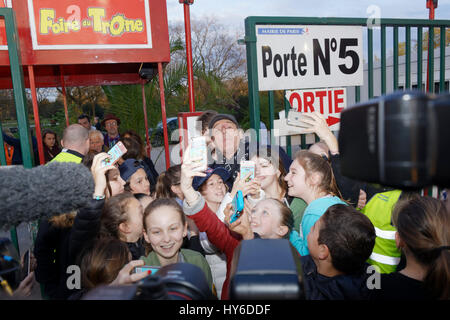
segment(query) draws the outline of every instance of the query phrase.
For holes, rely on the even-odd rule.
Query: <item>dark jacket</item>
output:
[[[47,145],[43,144],[43,148],[44,156],[45,163],[50,162],[55,156],[61,152],[61,148],[57,145],[50,149]]]
[[[155,168],[153,161],[149,158],[148,157],[144,157],[144,158],[141,162],[143,165],[149,181],[150,183],[150,190],[151,192],[155,191],[157,180],[159,175]]]
[[[300,257],[304,276],[303,281],[307,300],[367,300],[369,296],[369,290],[367,286],[367,280],[370,275],[366,271],[369,265],[365,265],[359,272],[353,275],[341,275],[333,277],[327,277],[320,274],[317,271],[316,265],[310,255]]]
[[[67,273],[67,268],[71,265],[76,265],[78,256],[86,244],[96,238],[99,231],[101,212],[104,202],[103,200],[91,200],[86,208],[80,209],[76,215],[72,225],[70,222],[65,225],[56,225],[48,220],[41,221],[36,239],[34,252],[37,262],[37,267],[35,271],[36,280],[43,286],[43,291],[47,298],[54,299],[67,299],[75,290],[69,290],[66,283],[68,278],[74,273]]]
[[[126,243],[130,252],[132,256],[132,260],[138,260],[141,256],[146,255],[145,245],[143,237],[141,237],[138,241],[133,243],[127,242]]]
[[[2,132],[4,142],[14,147],[14,150],[12,160],[12,165],[23,165],[23,159],[21,147],[20,139],[14,138],[5,134],[6,133]],[[39,163],[38,153],[37,142],[36,138],[33,136],[31,136],[31,140],[33,148],[32,149],[34,160],[36,164]]]

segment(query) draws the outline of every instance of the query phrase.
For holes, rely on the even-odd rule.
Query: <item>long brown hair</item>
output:
[[[282,159],[279,154],[273,146],[267,145],[259,145],[256,151],[256,154],[250,154],[250,160],[255,156],[266,160],[270,162],[274,167],[280,171],[280,175],[277,180],[279,186],[282,190],[285,195],[287,194],[288,188],[287,182],[284,179],[287,174],[286,170],[283,163]]]
[[[425,197],[418,197],[408,200],[402,200],[398,202],[394,209],[392,218],[394,224],[401,239],[406,245],[405,250],[409,251],[416,259],[419,263],[427,267],[427,271],[424,281],[425,286],[435,298],[448,300],[450,296],[450,216],[442,201],[427,196]]]
[[[168,168],[167,171],[161,173],[158,177],[156,185],[156,198],[176,198],[177,196],[171,189],[171,185],[177,185],[180,183],[181,175],[181,165],[175,165]]]
[[[319,190],[338,197],[343,199],[336,182],[331,165],[330,166],[329,162],[322,157],[309,151],[305,150],[301,150],[296,153],[295,158],[300,164],[304,168],[306,180],[314,172],[320,173],[322,177],[318,186]]]
[[[115,279],[122,268],[126,264],[130,261],[130,253],[127,245],[123,242],[117,239],[111,238],[102,238],[96,240],[84,249],[80,264],[81,276],[81,280],[83,288],[91,289],[103,284],[110,284]]]
[[[107,199],[102,210],[101,218],[100,233],[100,237],[112,237],[120,240],[120,234],[119,225],[124,222],[128,221],[128,215],[127,213],[129,204],[133,200],[138,201],[133,194],[128,192],[123,193],[119,194]]]

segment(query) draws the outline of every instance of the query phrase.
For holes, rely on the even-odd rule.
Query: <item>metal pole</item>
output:
[[[64,77],[63,72],[63,68],[64,67],[60,66],[60,75],[61,83],[63,98],[65,112],[66,126],[67,128],[69,125],[69,120],[68,109],[66,93]]]
[[[143,81],[141,85],[142,89],[143,110],[144,115],[145,129],[146,140],[147,146],[151,146],[150,145],[148,130],[148,125],[147,108],[146,104],[145,87],[145,82]],[[148,148],[146,148],[146,150],[148,158],[151,158],[150,149]]]
[[[428,38],[429,36],[428,47],[427,70],[426,92],[430,92],[430,85],[429,81],[430,75],[430,54],[431,56],[430,50],[434,51],[434,32],[432,32],[432,30],[434,31],[433,27],[430,26],[429,31]],[[426,6],[429,10],[429,18],[430,20],[434,20],[435,14],[435,9],[437,6],[437,0],[427,0],[426,5]],[[430,45],[431,43],[431,47],[430,49]],[[433,39],[430,38],[433,37]]]
[[[162,63],[158,61],[158,67],[159,85],[160,89],[161,111],[162,115],[163,131],[164,141],[165,151],[165,155],[166,168],[167,170],[170,166],[170,161],[169,150],[168,137],[167,122],[166,117],[165,102],[164,89],[163,76],[163,72]]]
[[[190,112],[195,112],[194,88],[193,68],[192,55],[191,35],[190,16],[190,12],[189,5],[193,4],[194,0],[179,0],[179,3],[182,3],[184,7],[185,32],[186,46],[187,69],[188,77],[188,84],[189,104],[189,108]]]
[[[32,102],[34,118],[35,122],[36,134],[37,144],[40,164],[43,165],[45,162],[42,137],[40,122],[38,105],[36,91],[34,72],[34,68],[31,64],[28,67],[28,73],[29,77],[30,87],[32,98]]]

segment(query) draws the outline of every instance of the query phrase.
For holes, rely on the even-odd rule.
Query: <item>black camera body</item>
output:
[[[293,300],[304,299],[305,297],[302,279],[302,270],[298,253],[287,239],[255,239],[251,240],[243,240],[235,250],[231,270],[230,290],[229,295],[231,300]]]
[[[450,170],[448,165],[449,153],[448,142],[450,138],[450,127],[445,123],[450,115],[450,95],[446,94],[435,96],[412,90],[397,92],[355,105],[343,111],[341,115],[341,126],[339,134],[339,145],[341,164],[341,173],[345,176],[358,180],[375,183],[402,189],[418,189],[435,184],[442,187],[450,186]]]
[[[186,263],[175,263],[161,268],[156,274],[150,275],[134,285],[118,286],[101,286],[94,289],[83,296],[83,300],[216,300],[217,298],[213,295],[202,270],[198,267],[192,264]]]

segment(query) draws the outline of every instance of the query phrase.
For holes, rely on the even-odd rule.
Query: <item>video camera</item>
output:
[[[299,299],[304,299],[304,292],[302,282],[302,272],[298,254],[286,239],[255,239],[251,240],[243,240],[235,250],[231,274],[230,291],[230,298],[236,300]],[[203,272],[199,267],[186,263],[177,263],[160,268],[156,274],[148,276],[135,285],[123,286],[103,286],[94,289],[84,296],[82,300],[216,300],[209,287]]]
[[[83,300],[215,300],[216,298],[212,293],[202,269],[192,264],[186,263],[175,263],[161,268],[156,274],[148,276],[135,285],[119,286],[101,286],[92,290],[83,296]]]
[[[427,186],[436,185],[442,187],[450,187],[450,168],[449,164],[450,152],[449,144],[450,136],[450,126],[446,123],[450,117],[450,94],[432,95],[410,90],[396,92],[355,105],[341,112],[341,126],[339,134],[339,146],[342,175],[358,180],[375,183],[402,189],[419,189]]]
[[[231,269],[230,296],[230,300],[297,300],[305,299],[305,294],[302,281],[303,275],[299,256],[296,250],[287,239],[255,239],[251,240],[243,240],[235,250]]]

